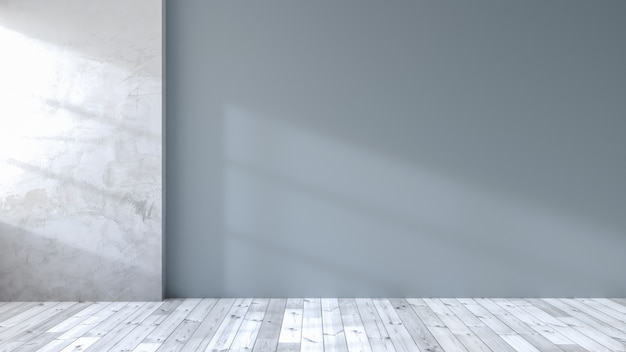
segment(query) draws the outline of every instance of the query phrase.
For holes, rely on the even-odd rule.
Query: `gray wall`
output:
[[[162,298],[162,163],[162,5],[160,0],[107,1],[91,0],[2,0],[0,4],[0,198],[0,301],[15,300],[156,300]]]
[[[167,2],[168,152],[167,296],[626,296],[626,68],[626,1],[468,1],[354,1],[228,1],[171,1]]]

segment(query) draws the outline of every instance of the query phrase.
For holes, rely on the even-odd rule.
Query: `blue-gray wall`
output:
[[[626,1],[458,1],[167,1],[167,172],[166,295],[176,296],[626,296]]]

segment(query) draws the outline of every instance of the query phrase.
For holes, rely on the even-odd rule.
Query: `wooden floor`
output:
[[[21,302],[0,303],[0,351],[305,351],[599,351],[626,351],[626,299],[185,299],[160,302],[98,302],[94,303],[62,302],[25,303]]]

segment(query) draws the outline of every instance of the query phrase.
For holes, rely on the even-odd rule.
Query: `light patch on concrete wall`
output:
[[[162,293],[162,170],[162,46],[161,1],[142,0],[128,3],[123,1],[5,1],[0,4],[0,44],[3,52],[0,58],[0,166],[0,300],[160,300]]]

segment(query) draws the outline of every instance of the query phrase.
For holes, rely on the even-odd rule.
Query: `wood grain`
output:
[[[43,352],[110,351],[114,352],[215,351],[315,351],[338,352],[418,351],[439,352],[469,351],[566,352],[594,351],[601,352],[626,352],[626,300],[618,298],[536,299],[406,298],[305,298],[221,298],[217,299],[174,299],[161,302],[0,302],[0,352]]]

